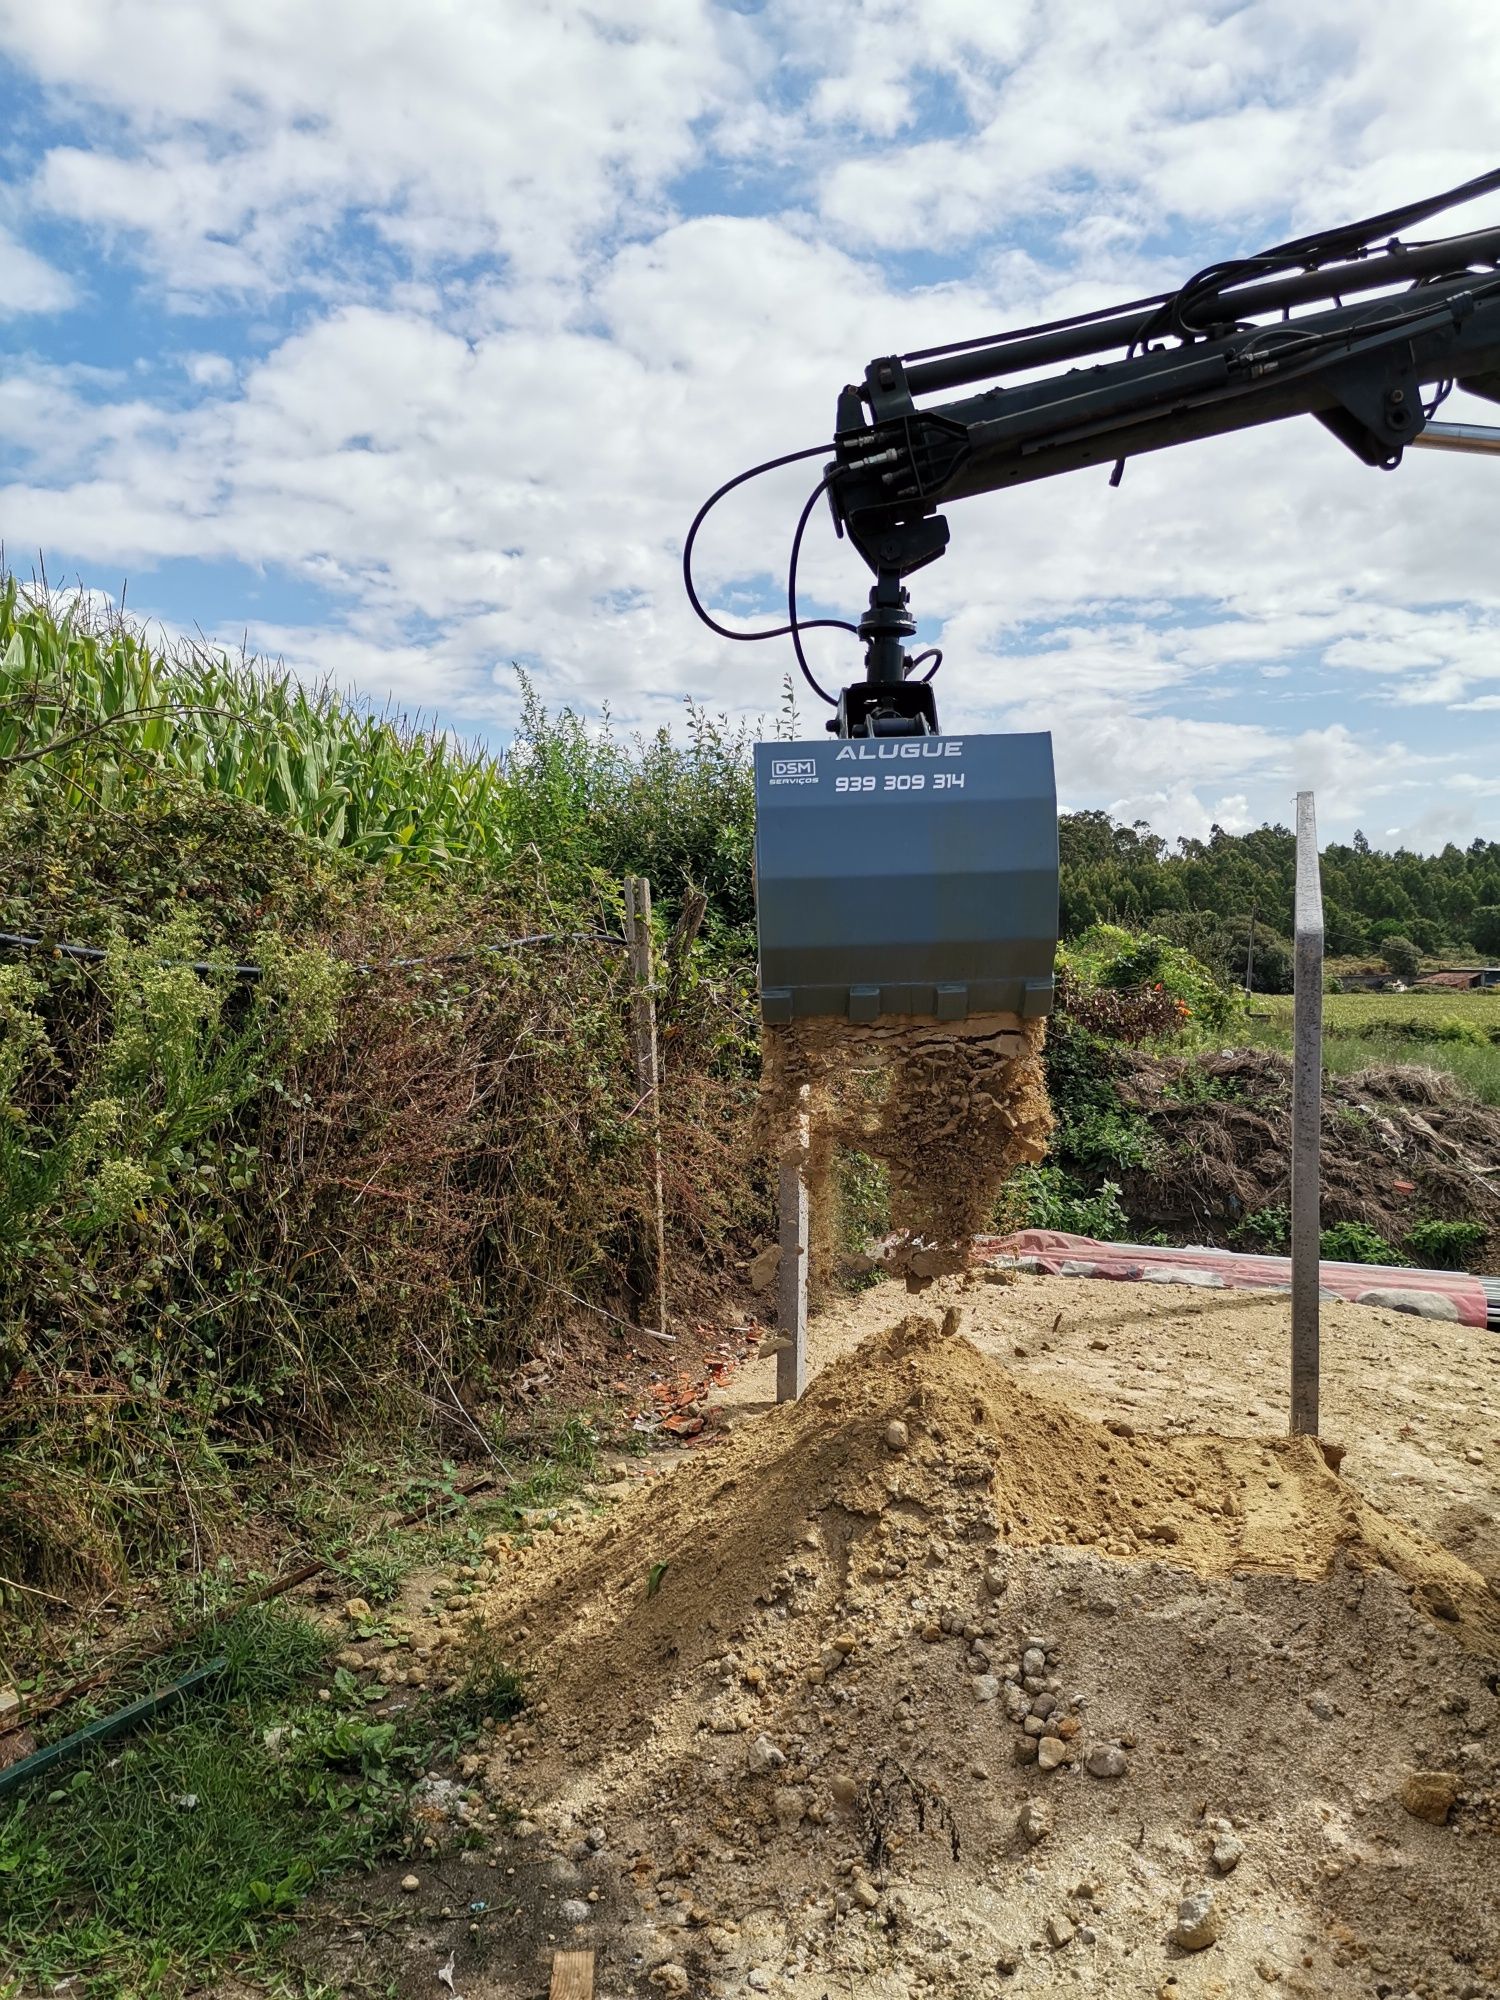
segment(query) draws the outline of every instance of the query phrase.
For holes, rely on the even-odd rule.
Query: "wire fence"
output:
[[[457,951],[430,957],[399,958],[382,961],[343,961],[354,972],[364,975],[430,966],[470,962],[480,957],[502,955],[512,951],[551,944],[592,942],[622,951],[630,949],[628,938],[604,931],[561,931],[526,935],[483,944],[470,951]],[[35,952],[54,958],[97,963],[108,958],[108,948],[17,933],[0,932],[0,952]],[[262,966],[214,959],[186,960],[164,958],[153,961],[161,966],[250,981],[263,976]]]

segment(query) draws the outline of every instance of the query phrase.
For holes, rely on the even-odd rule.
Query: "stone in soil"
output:
[[[1017,1827],[1028,1846],[1036,1846],[1053,1831],[1053,1816],[1050,1808],[1043,1800],[1030,1800],[1022,1807],[1017,1817]]]
[[[1212,1865],[1221,1874],[1228,1874],[1237,1866],[1244,1853],[1244,1844],[1234,1834],[1221,1832],[1216,1836],[1211,1852]]]
[[[785,1754],[762,1733],[754,1739],[747,1752],[747,1769],[752,1776],[760,1776],[782,1767],[786,1761]]]
[[[1433,1824],[1444,1825],[1457,1799],[1460,1783],[1455,1773],[1430,1770],[1418,1770],[1409,1775],[1402,1788],[1401,1799],[1406,1811],[1413,1816]]]
[[[1216,1942],[1220,1934],[1221,1922],[1213,1891],[1207,1887],[1183,1896],[1178,1905],[1177,1917],[1172,1934],[1174,1943],[1184,1950],[1196,1952],[1207,1948]]]
[[[1089,1750],[1086,1760],[1086,1769],[1091,1776],[1100,1779],[1115,1779],[1123,1777],[1128,1769],[1128,1760],[1123,1749],[1114,1744],[1099,1744]]]

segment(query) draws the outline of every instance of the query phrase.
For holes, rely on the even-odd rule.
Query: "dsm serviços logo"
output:
[[[800,784],[817,783],[818,777],[816,761],[811,758],[778,758],[771,761],[771,782],[781,784],[791,783]]]

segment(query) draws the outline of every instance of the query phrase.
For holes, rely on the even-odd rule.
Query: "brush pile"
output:
[[[1187,1060],[1134,1053],[1115,1086],[1124,1105],[1147,1114],[1157,1145],[1148,1166],[1122,1174],[1124,1201],[1133,1223],[1204,1241],[1221,1240],[1254,1215],[1285,1208],[1289,1202],[1291,1064],[1283,1055],[1259,1049],[1237,1049]],[[1324,1223],[1361,1222],[1397,1244],[1419,1217],[1480,1222],[1500,1241],[1500,1110],[1475,1101],[1452,1076],[1423,1066],[1377,1067],[1325,1078],[1322,1129],[1322,1213]]]

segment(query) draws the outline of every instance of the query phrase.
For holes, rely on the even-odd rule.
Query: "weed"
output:
[[[439,1698],[430,1708],[428,1724],[439,1746],[437,1754],[451,1759],[486,1723],[505,1722],[521,1712],[527,1699],[525,1677],[491,1651],[482,1633],[471,1639],[464,1674],[458,1685]]]
[[[1032,1228],[1082,1235],[1101,1241],[1122,1241],[1129,1234],[1129,1222],[1120,1200],[1120,1184],[1107,1180],[1091,1192],[1057,1166],[1025,1166],[1013,1172],[1002,1191],[995,1225],[1003,1232]]]
[[[1356,1222],[1340,1222],[1322,1230],[1320,1241],[1320,1255],[1327,1260],[1379,1265],[1400,1265],[1402,1257],[1385,1238],[1368,1225]]]
[[[361,1596],[373,1605],[388,1603],[394,1597],[411,1565],[410,1553],[397,1545],[388,1543],[355,1550],[342,1557],[331,1573],[354,1595]]]
[[[1476,1222],[1429,1219],[1415,1224],[1404,1238],[1404,1248],[1418,1265],[1426,1268],[1463,1270],[1471,1257],[1485,1242],[1488,1232],[1484,1225]]]
[[[1163,1084],[1162,1095],[1166,1101],[1184,1104],[1199,1104],[1240,1101],[1244,1093],[1234,1078],[1213,1075],[1191,1063]]]
[[[1230,1239],[1237,1244],[1265,1250],[1284,1250],[1290,1242],[1290,1209],[1284,1205],[1273,1205],[1247,1213],[1229,1231]]]

